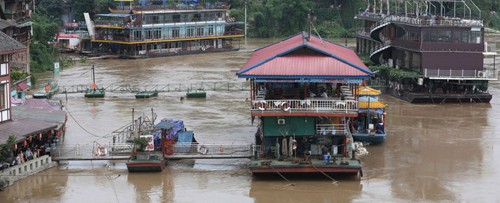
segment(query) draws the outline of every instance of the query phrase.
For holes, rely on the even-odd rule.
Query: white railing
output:
[[[17,176],[28,175],[34,171],[38,171],[42,168],[46,168],[47,166],[51,165],[52,160],[50,156],[46,155],[40,157],[30,160],[29,160],[21,164],[12,166],[5,169],[0,172],[0,176],[4,175],[7,176]]]
[[[365,12],[359,12],[359,16],[369,17],[372,18],[381,19],[386,21],[399,22],[417,25],[428,26],[467,26],[465,27],[474,26],[478,26],[482,28],[483,24],[482,20],[465,19],[461,18],[455,18],[443,16],[420,16],[420,17],[396,15],[389,15],[377,13]]]
[[[75,145],[70,145],[58,146],[55,148],[56,154],[52,159],[59,160],[78,160],[101,159],[122,159],[125,157],[130,157],[133,147],[132,145],[125,144],[105,146],[101,146],[92,144],[82,145],[77,144]],[[105,148],[101,151],[100,147],[104,147]]]
[[[348,133],[348,129],[347,124],[317,124],[316,127],[316,134],[319,135],[347,135]]]
[[[261,146],[257,145],[245,144],[223,144],[225,143],[218,144],[214,143],[210,144],[196,143],[177,143],[166,147],[166,158],[171,159],[192,159],[215,158],[248,158],[254,156],[255,152],[260,153],[262,152]]]
[[[282,112],[289,113],[307,113],[305,112],[314,113],[349,113],[347,114],[357,113],[358,109],[358,102],[353,100],[342,100],[320,99],[309,99],[305,100],[267,100],[253,101],[251,108],[252,112],[257,113],[257,112],[266,113],[278,113]]]
[[[489,79],[497,79],[498,73],[495,69],[490,69],[486,68],[482,69],[471,69],[467,70],[463,69],[426,69],[428,68],[424,69],[424,76],[427,77],[432,77],[453,78],[473,78],[482,79],[480,78]]]

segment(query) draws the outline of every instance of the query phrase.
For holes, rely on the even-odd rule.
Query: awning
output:
[[[8,27],[14,27],[18,25],[14,22],[8,21],[9,20],[0,19],[0,30],[2,30]]]
[[[378,98],[371,96],[360,96],[359,99],[359,101],[365,101],[363,102],[374,101],[378,101]]]
[[[30,26],[35,23],[31,21],[28,21],[23,23],[19,25],[17,26],[19,27],[23,27]]]
[[[22,92],[29,88],[31,86],[29,86],[23,82],[19,83],[16,87],[16,90]]]
[[[359,95],[362,96],[380,96],[382,94],[380,90],[378,90],[365,86],[363,86],[357,89],[359,90]]]
[[[174,125],[173,123],[167,122],[162,122],[158,124],[154,127],[156,128],[163,129],[171,129]]]
[[[95,16],[104,17],[126,17],[133,16],[136,14],[132,14],[118,13],[110,13],[108,14],[98,14]]]
[[[359,106],[360,110],[362,108],[368,108],[373,109],[378,108],[382,108],[382,109],[387,107],[387,105],[381,102],[377,101],[369,101],[371,102],[363,101],[359,101]]]

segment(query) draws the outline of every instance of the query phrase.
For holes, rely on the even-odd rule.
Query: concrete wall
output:
[[[13,185],[15,181],[22,179],[29,176],[45,170],[52,167],[57,166],[57,162],[53,162],[51,157],[45,154],[44,156],[28,161],[20,165],[16,165],[12,167],[7,168],[0,172],[0,191],[3,190],[7,187]]]

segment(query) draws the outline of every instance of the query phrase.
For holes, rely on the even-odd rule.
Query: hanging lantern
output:
[[[39,138],[41,141],[42,137],[42,133],[39,133]]]
[[[58,131],[58,137],[62,136],[61,135],[61,131]]]
[[[29,141],[32,142],[32,136],[30,134],[29,139]]]
[[[26,147],[27,145],[27,141],[23,141],[23,146]]]
[[[14,148],[17,149],[17,144],[14,144]]]
[[[48,138],[50,138],[51,133],[50,132],[46,133],[48,134]]]

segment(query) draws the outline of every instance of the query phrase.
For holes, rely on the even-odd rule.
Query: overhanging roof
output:
[[[44,121],[32,118],[23,118],[23,119],[11,121],[4,122],[0,124],[0,144],[6,143],[10,135],[16,135],[16,142],[24,141],[30,135],[38,134],[39,133],[48,131],[57,127],[57,125],[53,123],[45,122]]]
[[[26,51],[26,46],[17,41],[6,34],[0,31],[0,54],[10,54],[19,52]]]
[[[361,86],[363,87],[358,88],[359,92],[358,96],[380,96],[382,94],[380,90],[378,90],[365,86]]]
[[[0,19],[0,30],[2,30],[8,27],[15,27],[18,25],[14,22],[8,21],[9,20]]]
[[[156,125],[155,128],[164,129],[171,129],[174,125],[173,123],[169,122],[165,122],[167,121],[163,122],[162,122]]]
[[[241,78],[265,78],[288,79],[300,78],[306,76],[310,78],[334,79],[343,78],[354,78],[352,79],[371,78],[373,74],[363,63],[352,49],[337,44],[326,40],[323,40],[316,36],[311,35],[311,41],[307,40],[307,33],[302,32],[276,43],[256,50],[252,56],[247,62],[236,74]]]
[[[387,107],[387,105],[381,102],[377,101],[369,101],[371,102],[363,101],[359,101],[359,106],[360,110],[361,108],[365,109],[368,108],[373,109],[378,108],[382,108],[382,109]]]

